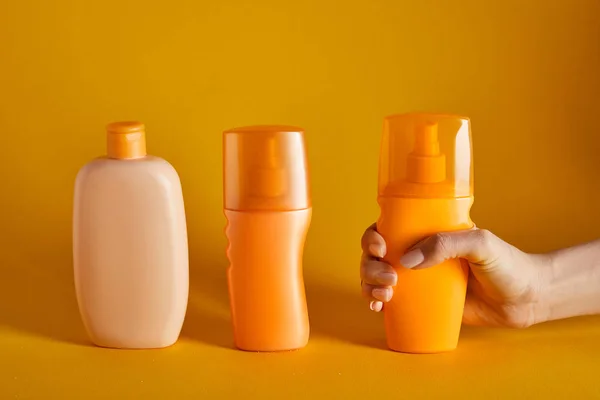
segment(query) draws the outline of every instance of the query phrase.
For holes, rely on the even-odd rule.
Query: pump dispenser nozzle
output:
[[[438,123],[428,123],[417,125],[415,135],[415,143],[413,151],[408,155],[407,164],[407,177],[409,181],[417,183],[437,183],[446,180],[446,159],[444,154],[440,152],[440,148],[438,138]]]
[[[290,211],[310,208],[310,198],[303,129],[294,127],[261,125],[236,128],[224,132],[224,186],[225,208],[230,210],[245,211]]]
[[[262,144],[263,147],[257,149],[258,155],[255,166],[246,170],[247,176],[248,188],[251,196],[259,197],[276,198],[285,194],[286,179],[285,170],[282,165],[277,149],[278,144],[275,136],[266,139]]]
[[[381,148],[379,182],[379,196],[421,198],[454,198],[471,196],[473,192],[470,122],[468,118],[449,114],[421,113],[394,114],[385,119]]]

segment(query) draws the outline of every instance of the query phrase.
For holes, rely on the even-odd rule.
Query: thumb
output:
[[[484,267],[492,263],[496,260],[497,256],[494,251],[494,243],[497,239],[495,235],[486,230],[478,229],[439,233],[427,238],[418,243],[402,256],[399,263],[406,268],[413,269],[419,269],[428,268],[439,264],[446,260],[456,258],[465,258],[471,265]]]

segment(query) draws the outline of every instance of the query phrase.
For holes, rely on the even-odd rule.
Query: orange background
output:
[[[600,137],[598,129],[600,110],[600,4],[597,0],[419,1],[352,0],[344,2],[305,0],[288,3],[274,0],[175,1],[108,0],[103,2],[25,0],[4,2],[0,15],[0,164],[2,192],[0,204],[0,399],[9,398],[149,398],[212,398],[232,394],[262,398],[305,397],[356,398],[381,396],[480,397],[600,396],[597,377],[600,319],[588,318],[546,324],[523,331],[465,329],[457,352],[432,356],[409,356],[382,350],[383,324],[381,316],[369,313],[359,289],[358,267],[361,231],[377,217],[376,190],[379,142],[384,115],[413,110],[453,112],[470,116],[473,124],[476,198],[472,216],[477,223],[527,251],[544,251],[598,237],[600,222]],[[71,214],[74,177],[81,166],[104,151],[104,124],[125,118],[146,122],[149,151],[170,161],[181,175],[188,217],[191,264],[191,297],[182,339],[175,347],[160,351],[114,351],[89,347],[78,315],[72,279]],[[251,354],[233,350],[226,291],[222,204],[221,131],[235,126],[266,123],[300,125],[307,130],[314,216],[306,247],[305,266],[312,333],[310,345],[302,351],[283,354]]]

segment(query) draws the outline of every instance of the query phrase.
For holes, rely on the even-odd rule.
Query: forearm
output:
[[[550,265],[548,266],[541,293],[545,310],[543,319],[548,321],[584,315],[600,314],[600,239],[596,241],[557,251],[549,254]]]

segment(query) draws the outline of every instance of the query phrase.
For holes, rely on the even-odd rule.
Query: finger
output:
[[[409,251],[413,249],[422,247],[423,243],[430,239],[430,237],[426,237],[421,240],[409,248]],[[477,226],[474,224],[471,228],[464,230],[453,232],[454,233],[467,232],[471,231],[478,230]]]
[[[364,233],[361,240],[361,246],[364,253],[372,257],[383,258],[386,253],[386,245],[385,241],[381,235],[376,231],[376,224],[372,224]]]
[[[375,312],[380,312],[383,308],[383,303],[380,301],[371,301],[370,304],[370,309]]]
[[[388,286],[383,286],[371,285],[363,282],[362,287],[362,293],[364,297],[370,300],[385,302],[389,302],[393,295],[393,289]]]
[[[393,267],[382,261],[378,261],[362,257],[360,273],[361,279],[366,283],[375,285],[394,286],[397,284],[397,274]]]
[[[411,249],[401,257],[400,264],[407,268],[416,269],[427,268],[441,263],[446,260],[456,258],[464,258],[473,265],[480,266],[485,266],[494,262],[497,254],[494,251],[494,246],[497,242],[498,238],[490,232],[486,230],[476,229],[471,229],[462,231],[439,233],[427,238],[411,248]]]

